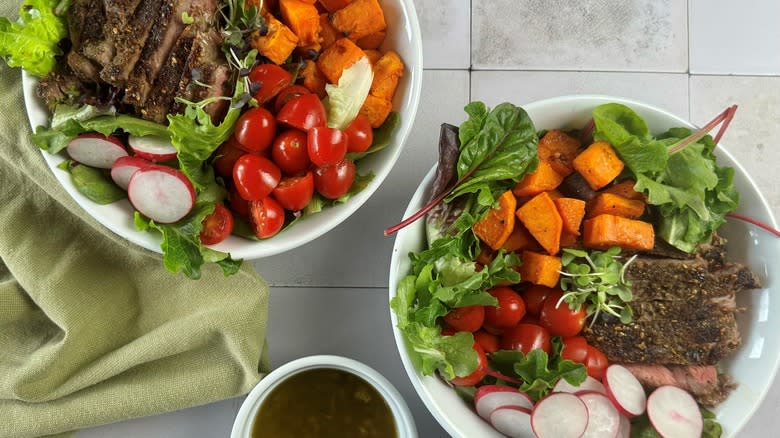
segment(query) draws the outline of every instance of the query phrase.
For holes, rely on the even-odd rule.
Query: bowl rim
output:
[[[234,420],[230,436],[232,438],[249,438],[256,414],[264,400],[271,391],[288,378],[296,374],[309,370],[326,368],[337,369],[351,373],[365,380],[380,393],[392,412],[399,437],[417,438],[417,432],[413,416],[404,399],[391,382],[373,368],[361,362],[346,357],[333,355],[313,355],[291,361],[274,370],[263,378],[249,393],[243,402]]]
[[[392,330],[398,352],[408,376],[416,392],[430,413],[445,430],[453,437],[460,437],[461,433],[449,417],[443,415],[434,403],[432,394],[422,380],[438,378],[436,376],[422,376],[415,367],[407,351],[406,341],[397,326],[397,317],[391,309],[390,314]],[[683,126],[696,129],[697,126],[665,109],[633,99],[601,94],[570,94],[543,99],[520,105],[526,111],[539,107],[554,105],[562,105],[584,101],[601,101],[601,103],[619,103],[632,107],[640,107],[646,110],[658,113]],[[721,142],[717,146],[718,154],[725,155],[757,195],[768,223],[777,229],[777,221],[767,200],[751,176]],[[408,255],[400,253],[401,234],[409,230],[400,230],[395,239],[391,255],[389,275],[389,298],[392,299],[395,295],[400,278],[399,271],[400,266]],[[771,384],[777,377],[780,366],[780,355],[775,357],[768,384],[762,390],[749,413],[741,418],[734,426],[733,436],[739,433],[761,405],[768,394]],[[412,195],[403,215],[404,219],[417,211],[412,205],[417,205],[425,194],[435,174],[437,163],[434,163],[422,180],[416,191]]]
[[[406,96],[395,96],[395,101],[401,103],[401,121],[391,136],[395,141],[376,154],[384,154],[382,163],[371,166],[374,177],[365,188],[345,202],[328,209],[329,216],[318,220],[318,224],[303,234],[294,233],[283,239],[266,239],[255,241],[231,235],[227,240],[208,248],[230,253],[234,259],[255,260],[273,256],[298,248],[316,240],[346,221],[364,205],[382,185],[395,166],[408,141],[418,110],[421,97],[424,64],[422,38],[419,22],[413,0],[393,0],[399,8],[398,16],[402,18],[398,31],[409,44],[408,49],[412,58],[420,61],[414,64],[406,63],[408,82]],[[92,218],[121,238],[145,249],[161,254],[161,236],[140,231],[134,229],[132,207],[126,199],[104,206],[98,205],[89,200],[76,189],[66,172],[60,172],[55,169],[65,158],[63,153],[53,154],[39,150],[55,178],[73,200]],[[25,109],[33,133],[41,123],[41,114],[45,114],[43,125],[48,123],[49,112],[34,93],[38,80],[23,69],[22,81]],[[131,212],[127,217],[114,218],[115,211],[108,211],[110,206]]]

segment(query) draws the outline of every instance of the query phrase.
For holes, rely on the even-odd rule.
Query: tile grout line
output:
[[[687,56],[688,60],[687,77],[687,87],[688,115],[687,120],[691,121],[692,113],[691,90],[691,49],[692,51],[691,42],[691,4],[693,0],[688,0],[686,3],[686,18],[687,40]]]
[[[469,0],[469,27],[468,50],[468,57],[469,61],[468,70],[468,81],[469,87],[468,102],[472,102],[472,79],[473,61],[472,57],[473,49],[473,35],[474,31],[473,26],[474,26],[473,19],[474,15],[473,4],[473,0]]]

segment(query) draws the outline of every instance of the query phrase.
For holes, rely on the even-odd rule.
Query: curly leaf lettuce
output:
[[[55,67],[56,63],[55,57],[62,54],[62,50],[58,46],[59,41],[68,36],[67,26],[64,17],[59,16],[54,12],[60,0],[25,0],[20,7],[18,20],[12,23],[6,17],[0,17],[0,54],[10,67],[21,67],[37,77],[47,76]]]

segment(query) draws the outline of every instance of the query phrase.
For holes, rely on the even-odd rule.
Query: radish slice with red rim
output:
[[[128,140],[128,144],[135,154],[142,158],[155,162],[163,162],[173,160],[177,155],[177,150],[168,139],[152,136],[129,136]]]
[[[621,415],[606,395],[596,392],[590,391],[577,395],[585,404],[588,410],[588,422],[586,430],[581,438],[616,438],[619,432]]]
[[[111,176],[113,181],[119,186],[125,190],[127,190],[131,177],[137,170],[142,169],[152,164],[151,162],[139,157],[125,156],[117,159],[111,167]]]
[[[496,408],[490,415],[489,420],[492,426],[498,431],[511,438],[520,438],[533,437],[534,433],[531,424],[531,410],[519,407],[510,406]]]
[[[533,409],[533,403],[530,397],[526,394],[512,387],[496,385],[485,385],[478,388],[474,396],[475,407],[479,416],[487,420],[495,409],[499,407],[508,406],[521,407],[527,409]]]
[[[134,208],[147,217],[159,223],[172,223],[181,219],[189,213],[195,204],[195,191],[190,181],[184,174],[177,170],[169,167],[158,165],[151,165],[135,172],[131,177],[128,188],[128,197]]]
[[[612,364],[605,370],[603,382],[608,396],[620,413],[630,418],[644,413],[646,406],[646,395],[644,389],[638,379],[626,368],[617,364]]]
[[[107,136],[97,133],[86,133],[78,136],[70,141],[67,146],[68,155],[74,160],[82,164],[92,167],[104,169],[110,169],[115,161],[119,158],[128,155],[124,145],[119,139],[113,136]]]
[[[531,419],[532,428],[538,438],[580,438],[586,429],[589,421],[588,409],[584,402],[576,395],[561,392],[549,395],[537,403],[532,412]]]
[[[688,392],[678,387],[667,385],[658,388],[652,392],[648,399],[647,407],[648,417],[655,430],[664,438],[700,438],[703,428],[703,419],[697,403]]]
[[[578,386],[573,386],[564,379],[562,378],[557,382],[553,388],[553,392],[557,392],[576,393],[582,391],[594,391],[606,395],[606,390],[603,384],[591,376],[586,376],[586,379]]]
[[[617,438],[630,438],[631,432],[631,424],[629,419],[621,414],[620,419],[620,428],[618,433]]]

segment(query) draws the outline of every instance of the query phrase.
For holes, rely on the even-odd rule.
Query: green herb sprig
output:
[[[567,248],[563,250],[562,258],[561,287],[564,293],[560,301],[565,301],[572,308],[579,308],[582,304],[586,306],[587,317],[592,317],[591,326],[595,321],[601,311],[605,312],[619,318],[625,325],[633,320],[633,310],[628,303],[633,300],[633,294],[631,290],[631,283],[625,279],[625,270],[636,257],[636,254],[624,264],[619,261],[620,247],[613,247],[605,251],[588,251]]]

